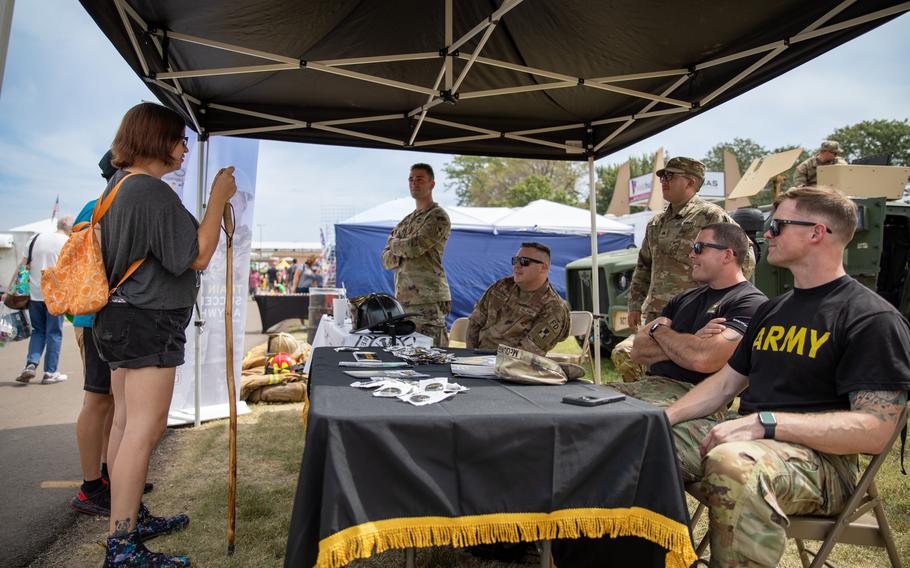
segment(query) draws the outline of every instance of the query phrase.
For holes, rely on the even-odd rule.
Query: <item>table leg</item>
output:
[[[416,549],[412,548],[405,549],[405,554],[406,568],[415,568],[415,550]]]
[[[551,563],[551,559],[552,553],[551,546],[552,542],[549,540],[545,540],[541,542],[540,557],[540,568],[552,568]]]

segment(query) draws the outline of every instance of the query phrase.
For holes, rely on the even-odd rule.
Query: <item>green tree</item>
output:
[[[548,199],[574,205],[578,204],[579,198],[576,186],[583,169],[578,163],[560,161],[462,156],[456,156],[443,167],[448,179],[445,190],[455,190],[459,205],[478,206],[502,206],[515,207],[522,206],[535,199]]]
[[[707,171],[721,172],[724,171],[724,159],[723,154],[725,149],[732,152],[736,157],[740,172],[744,172],[755,159],[769,154],[766,148],[755,142],[749,138],[734,138],[732,142],[723,142],[716,145],[709,150],[703,160]]]
[[[877,119],[866,121],[836,129],[828,138],[839,142],[843,152],[843,157],[849,161],[864,157],[886,154],[892,154],[892,165],[910,166],[910,121]]]
[[[605,214],[612,199],[618,172],[622,164],[612,164],[596,167],[597,212],[600,214]],[[630,157],[630,177],[632,178],[652,172],[654,153],[646,154],[637,157],[635,156]],[[665,160],[669,160],[669,156],[665,154]]]

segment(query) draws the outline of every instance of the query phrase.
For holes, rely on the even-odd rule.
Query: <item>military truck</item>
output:
[[[881,197],[853,197],[858,207],[858,216],[855,236],[845,251],[844,260],[846,271],[863,284],[875,290],[897,308],[906,318],[910,312],[910,204]],[[638,247],[598,254],[600,305],[596,311],[593,307],[591,257],[575,260],[566,266],[566,281],[567,300],[571,310],[586,310],[600,315],[601,350],[608,355],[614,345],[633,332],[628,325],[628,294],[638,255]],[[752,240],[757,259],[754,282],[770,299],[793,288],[792,274],[788,270],[767,264],[767,246],[763,236],[770,219],[770,205],[757,209],[740,209],[730,214],[744,229]],[[844,192],[850,195],[878,193],[892,197],[903,192],[909,168],[882,167],[877,169],[863,169],[850,180],[839,180],[837,175],[828,185],[847,188]],[[887,185],[880,191],[858,188],[857,184],[875,188],[875,183]],[[820,167],[820,183],[825,183],[822,170],[836,166]],[[887,175],[882,182],[883,169]]]

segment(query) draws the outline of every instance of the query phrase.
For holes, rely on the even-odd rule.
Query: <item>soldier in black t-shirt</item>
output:
[[[689,255],[692,266],[692,278],[705,285],[685,291],[671,299],[659,317],[640,328],[635,338],[631,355],[636,363],[649,366],[647,375],[638,382],[610,385],[628,395],[662,406],[669,406],[702,380],[723,367],[746,332],[747,325],[756,309],[768,300],[766,296],[746,280],[741,268],[750,245],[748,237],[738,225],[729,222],[707,225],[697,235]]]
[[[787,515],[835,515],[842,510],[858,479],[858,453],[877,454],[885,450],[910,391],[910,325],[892,306],[844,273],[842,258],[856,226],[856,207],[850,200],[827,188],[797,188],[777,197],[771,225],[766,234],[769,263],[788,268],[794,275],[794,290],[769,301],[756,312],[744,338],[728,364],[667,409],[686,481],[699,480],[710,502],[712,566],[777,566],[785,547]],[[737,414],[719,422],[707,417],[747,388]]]

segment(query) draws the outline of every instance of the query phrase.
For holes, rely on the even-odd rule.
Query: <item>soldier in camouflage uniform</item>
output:
[[[549,283],[550,251],[545,245],[533,242],[522,243],[516,257],[512,257],[513,275],[499,280],[488,288],[477,303],[470,317],[466,334],[466,347],[471,348],[495,349],[501,344],[543,355],[568,336],[570,319],[567,305]]]
[[[669,300],[679,293],[698,284],[691,279],[691,264],[689,256],[693,240],[701,228],[712,223],[733,223],[732,218],[721,208],[705,201],[696,195],[704,180],[706,167],[699,161],[684,157],[676,157],[669,160],[665,167],[656,173],[661,182],[663,196],[668,205],[663,211],[654,216],[648,224],[629,291],[629,326],[636,331],[641,323],[657,318]],[[638,380],[644,373],[643,367],[631,361],[630,355],[635,336],[631,336],[614,347],[611,358],[617,370],[626,382]],[[743,271],[747,279],[751,278],[755,265],[754,253],[750,249],[743,265]]]
[[[786,546],[787,515],[836,515],[842,510],[858,479],[858,453],[877,454],[886,450],[910,391],[910,325],[889,303],[844,273],[843,252],[856,227],[855,204],[834,192],[813,188],[795,188],[777,198],[771,227],[766,233],[769,264],[788,268],[794,275],[794,290],[768,301],[756,312],[741,343],[725,367],[702,382],[666,409],[685,480],[696,483],[709,504],[712,568],[776,567]],[[739,413],[720,418],[712,414],[742,392]]]
[[[451,226],[447,213],[432,198],[432,191],[435,185],[433,168],[427,164],[416,164],[410,169],[409,184],[411,196],[415,199],[416,209],[402,220],[393,230],[382,253],[383,268],[395,270],[395,294],[405,311],[416,315],[410,318],[415,322],[417,331],[434,339],[434,346],[445,347],[449,344],[444,317],[451,311],[451,296],[442,262],[443,253],[450,233]]]
[[[819,150],[816,155],[804,161],[797,166],[796,171],[795,183],[797,187],[810,186],[816,185],[817,181],[817,170],[818,166],[841,164],[848,164],[845,160],[838,155],[841,153],[839,143],[835,141],[827,140],[822,142]]]

